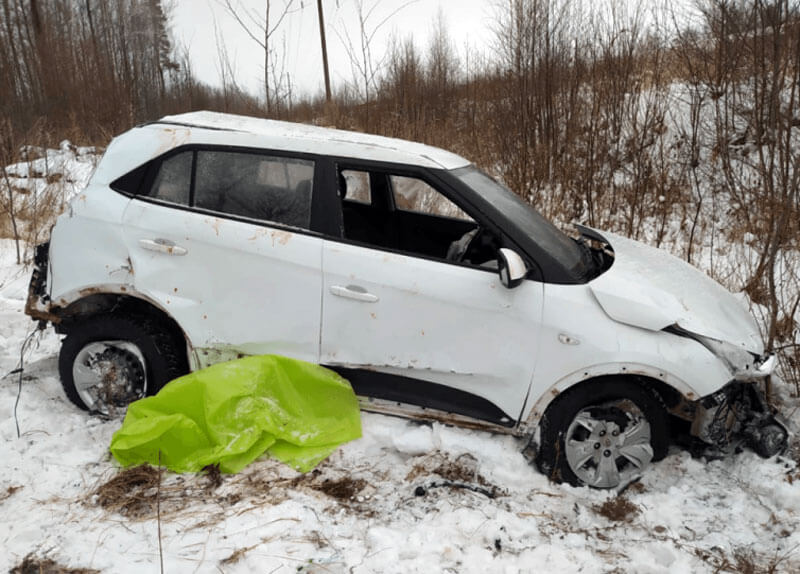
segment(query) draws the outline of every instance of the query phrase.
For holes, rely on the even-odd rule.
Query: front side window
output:
[[[194,195],[194,206],[200,208],[228,214],[309,229],[314,165],[312,161],[247,153],[220,151],[197,151],[196,156],[196,169]]]
[[[370,177],[368,172],[347,169],[340,172],[339,193],[341,198],[364,204],[372,204],[372,197],[370,183]]]
[[[337,173],[343,224],[343,238],[359,243],[409,254],[480,267],[495,260],[500,241],[495,234],[486,230],[440,190],[423,178],[407,174],[393,173],[382,166],[374,170],[343,168]]]
[[[416,178],[396,175],[392,175],[390,179],[396,208],[402,211],[409,211],[432,215],[442,216],[472,221],[474,220],[451,201],[423,180]]]

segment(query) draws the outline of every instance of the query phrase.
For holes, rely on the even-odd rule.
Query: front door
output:
[[[386,174],[385,185],[393,195],[417,187],[403,198],[390,196],[393,232],[398,238],[398,249],[388,250],[369,244],[372,235],[363,232],[367,225],[358,226],[358,241],[346,241],[325,240],[323,248],[323,301],[321,363],[355,372],[394,375],[394,395],[372,388],[372,394],[457,412],[465,396],[477,397],[496,406],[505,416],[495,422],[508,423],[518,419],[526,399],[535,364],[543,301],[543,284],[527,280],[516,289],[505,289],[488,261],[482,266],[446,260],[449,240],[437,247],[447,231],[480,226],[444,198],[429,197],[437,191],[427,182]],[[448,391],[452,397],[453,408],[446,408]],[[424,206],[433,206],[434,213],[424,213]],[[409,233],[411,227],[406,221],[413,221],[413,239]],[[469,219],[457,223],[453,215]],[[437,401],[430,401],[429,393],[437,394]],[[372,189],[373,203],[380,190]],[[425,253],[403,252],[422,249]],[[378,180],[373,172],[369,181]],[[369,212],[362,209],[362,220]],[[464,409],[461,414],[476,414]]]

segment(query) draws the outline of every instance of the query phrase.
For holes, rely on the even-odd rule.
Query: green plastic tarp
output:
[[[171,381],[154,396],[141,399],[131,404],[121,427],[112,437],[110,451],[122,466],[145,463],[164,466],[175,472],[198,472],[208,465],[218,464],[221,472],[232,473],[238,472],[265,452],[302,472],[310,470],[342,444],[361,436],[360,412],[357,400],[349,383],[335,372],[306,362],[274,355],[248,357],[214,365]]]

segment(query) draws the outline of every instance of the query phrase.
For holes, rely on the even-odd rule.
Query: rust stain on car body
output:
[[[255,232],[251,237],[247,237],[249,241],[254,241],[262,237],[264,237],[268,234],[268,230],[262,228],[255,231]]]
[[[219,229],[220,225],[220,219],[215,217],[213,218],[206,218],[205,217],[204,222],[209,224],[212,228],[214,231],[216,236],[219,237],[220,233]]]
[[[280,245],[286,245],[290,241],[293,236],[293,233],[286,231],[273,231],[270,233],[272,240],[272,244],[274,248],[276,240]]]
[[[184,128],[179,128],[165,127],[159,130],[159,136],[158,155],[175,148],[186,142],[189,138],[189,130]]]
[[[49,322],[53,324],[58,324],[62,321],[61,317],[49,310],[43,310],[37,307],[34,307],[29,297],[25,307],[25,314],[26,314],[34,319],[41,321]]]
[[[87,287],[89,288],[80,289],[79,294],[81,297],[85,297],[103,292],[102,288],[96,287]]]

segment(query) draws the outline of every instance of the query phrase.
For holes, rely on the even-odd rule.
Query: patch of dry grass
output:
[[[69,568],[61,565],[49,558],[40,558],[35,556],[31,553],[24,558],[21,563],[11,569],[8,574],[98,574],[99,570],[84,568]]]
[[[595,512],[613,522],[630,522],[638,515],[640,511],[639,507],[632,502],[625,496],[617,496],[607,500],[603,503],[592,507]]]

